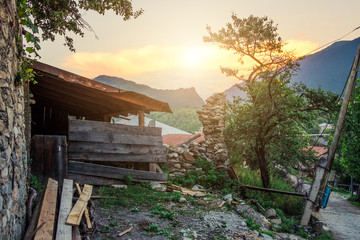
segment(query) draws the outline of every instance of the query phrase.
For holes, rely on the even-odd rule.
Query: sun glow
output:
[[[198,66],[202,63],[204,59],[204,54],[205,56],[203,49],[199,48],[188,48],[190,49],[186,49],[182,55],[182,62],[185,66],[189,67],[193,67]]]

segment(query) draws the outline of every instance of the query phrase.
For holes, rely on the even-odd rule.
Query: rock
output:
[[[174,168],[181,169],[181,165],[177,163],[178,164],[174,164]]]
[[[163,185],[158,182],[154,181],[150,181],[152,182],[149,182],[151,186],[152,189],[156,191],[163,192],[167,191],[166,190],[166,186]]]
[[[192,187],[192,190],[202,190],[205,188],[200,185],[196,185]]]
[[[184,151],[183,154],[184,159],[189,162],[195,162],[195,158],[187,151]]]
[[[184,163],[183,166],[187,169],[192,167],[192,164],[188,163]]]
[[[180,197],[179,202],[180,203],[185,203],[187,201],[185,197]]]
[[[257,212],[248,205],[238,205],[236,210],[239,214],[245,218],[252,217],[256,223],[257,223],[262,227],[268,228],[268,230],[271,226],[271,223],[261,214]]]
[[[269,240],[273,240],[273,238],[269,235],[262,233],[261,235],[264,239]]]
[[[294,235],[286,233],[274,233],[276,239],[292,240],[305,240],[305,239],[299,236]]]
[[[268,218],[272,219],[276,218],[277,215],[275,210],[271,208],[267,210],[266,210],[264,214],[265,217]]]
[[[281,225],[282,224],[282,220],[280,218],[278,219],[270,219],[270,222],[277,225]]]
[[[119,185],[115,184],[110,186],[112,186],[112,187],[120,189],[126,190],[128,186],[126,185]]]
[[[224,196],[223,199],[225,201],[229,203],[231,203],[233,199],[232,194],[228,194]]]

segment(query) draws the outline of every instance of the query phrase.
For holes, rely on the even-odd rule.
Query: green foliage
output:
[[[156,214],[160,216],[160,218],[166,218],[171,220],[175,220],[175,211],[169,211],[163,206],[164,205],[158,204],[154,207],[153,206],[152,213]]]
[[[37,177],[31,174],[30,177],[30,187],[34,188],[38,193],[44,190],[45,189],[45,185],[44,185],[39,181]]]
[[[163,192],[159,192],[146,188],[139,186],[134,185],[130,185],[126,190],[116,188],[108,187],[103,186],[98,189],[99,195],[103,196],[100,202],[102,206],[110,207],[112,206],[116,206],[133,207],[131,208],[142,206],[152,206],[155,201],[159,203],[172,201],[179,194],[173,193]]]
[[[159,227],[158,224],[154,223],[151,223],[153,224],[149,224],[151,225],[143,229],[149,232],[153,232],[159,235],[165,235],[163,236],[167,237],[171,239],[174,239],[175,236],[168,228],[164,229]]]
[[[202,123],[200,121],[196,112],[197,109],[193,108],[180,108],[176,109],[172,109],[173,113],[156,112],[152,112],[146,116],[150,118],[166,124],[182,130],[187,132],[194,133],[200,129],[202,127]]]
[[[235,180],[230,180],[226,172],[222,169],[215,169],[213,163],[207,161],[200,158],[195,160],[195,166],[204,170],[200,171],[195,170],[188,172],[182,177],[176,177],[172,180],[175,184],[191,188],[195,185],[198,184],[206,188],[216,189],[221,190],[225,193],[228,193],[236,189],[237,184]]]
[[[318,236],[314,238],[311,239],[318,240],[334,240],[333,234],[330,232],[326,232],[322,233]]]
[[[341,138],[341,152],[340,165],[342,169],[348,174],[354,178],[360,180],[360,143],[360,120],[360,79],[357,79],[355,87],[353,91],[351,101],[349,105]]]
[[[249,229],[254,230],[258,230],[260,229],[260,225],[254,221],[253,217],[250,217],[245,220],[247,221],[245,221]]]
[[[277,32],[277,25],[267,17],[251,17],[240,19],[233,13],[232,18],[233,22],[228,24],[216,33],[208,27],[209,36],[204,37],[204,41],[215,43],[220,47],[231,51],[240,58],[238,60],[241,66],[245,57],[253,60],[253,66],[250,74],[246,77],[239,75],[239,69],[221,67],[221,71],[228,76],[236,77],[245,84],[238,87],[246,93],[246,99],[239,98],[229,105],[227,113],[227,127],[225,133],[228,147],[240,155],[244,156],[240,159],[255,168],[260,169],[263,187],[270,187],[270,169],[277,164],[287,166],[301,162],[304,164],[315,159],[311,152],[303,150],[308,144],[307,139],[303,137],[305,127],[316,115],[311,111],[319,111],[326,108],[325,103],[332,102],[322,90],[308,90],[304,84],[293,87],[289,85],[291,77],[298,66],[296,58],[292,52],[287,52],[284,48],[284,44]]]
[[[126,184],[127,185],[131,185],[131,184],[133,180],[131,175],[129,174],[131,173],[126,173],[124,179],[124,180]]]
[[[33,20],[33,24],[28,21],[22,21],[21,24],[34,29],[41,28],[41,35],[43,40],[50,40],[54,42],[56,35],[64,36],[65,44],[71,51],[75,51],[72,37],[69,35],[74,34],[84,36],[84,29],[94,32],[90,25],[83,19],[83,10],[87,11],[92,10],[100,14],[104,15],[106,11],[112,10],[117,15],[122,16],[125,21],[139,16],[143,13],[142,9],[134,11],[130,0],[125,0],[119,1],[115,0],[105,1],[96,1],[92,0],[88,1],[77,1],[73,0],[65,1],[48,1],[26,0],[18,0],[18,8],[23,11],[19,11],[19,15]],[[29,35],[25,34],[26,39],[37,38],[33,35]],[[40,32],[38,31],[33,31],[34,35]]]

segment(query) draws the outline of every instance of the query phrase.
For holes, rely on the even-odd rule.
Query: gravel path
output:
[[[348,202],[345,198],[340,195],[336,193],[332,192],[329,200],[328,205],[325,209],[321,209],[319,214],[316,216],[327,225],[333,233],[336,240],[360,240],[360,209],[354,206]]]

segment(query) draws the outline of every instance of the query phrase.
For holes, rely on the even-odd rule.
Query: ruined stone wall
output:
[[[206,100],[206,104],[201,109],[197,111],[199,118],[203,125],[203,132],[205,135],[205,141],[199,143],[193,142],[178,147],[168,148],[168,164],[170,172],[170,176],[172,177],[184,175],[187,171],[196,170],[202,170],[195,167],[195,159],[201,158],[202,159],[213,163],[217,167],[225,168],[229,166],[229,160],[223,134],[225,127],[226,94],[222,93],[220,94],[215,94]]]
[[[0,89],[1,93],[0,102],[0,195],[0,239],[20,239],[23,233],[25,222],[26,209],[25,205],[27,196],[26,182],[27,172],[26,151],[24,131],[24,92],[22,86],[18,87],[15,86],[15,77],[17,70],[17,50],[16,43],[19,30],[18,22],[16,18],[16,6],[14,0],[1,0],[0,15]]]

